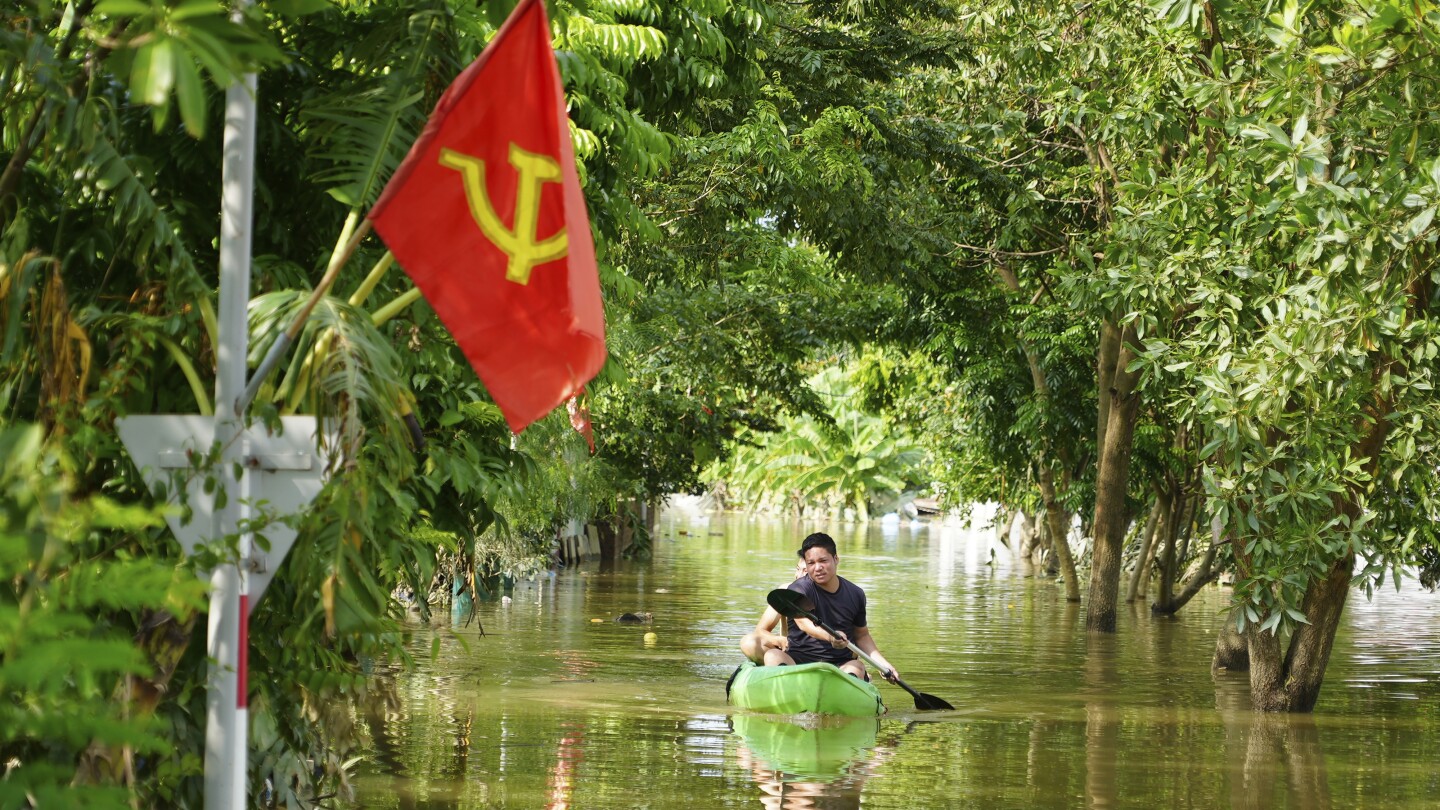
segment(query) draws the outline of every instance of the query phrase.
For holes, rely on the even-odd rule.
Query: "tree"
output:
[[[858,520],[868,521],[872,502],[896,502],[902,492],[915,486],[915,474],[923,455],[903,429],[861,409],[858,390],[849,379],[854,373],[832,364],[813,376],[809,384],[826,404],[827,412],[823,420],[807,415],[784,418],[775,434],[746,434],[732,458],[707,472],[710,481],[723,484],[728,500],[753,505],[767,504],[801,510],[809,507],[853,509]]]
[[[1069,237],[1056,273],[1077,308],[1100,322],[1094,552],[1087,623],[1093,629],[1111,629],[1123,534],[1136,492],[1128,473],[1147,420],[1163,431],[1181,482],[1197,467],[1207,502],[1195,517],[1216,517],[1237,566],[1237,620],[1246,630],[1252,663],[1252,695],[1258,708],[1305,711],[1313,707],[1356,560],[1368,585],[1410,563],[1433,541],[1431,487],[1416,479],[1416,469],[1433,469],[1432,446],[1412,430],[1432,430],[1435,410],[1427,361],[1434,332],[1430,164],[1409,142],[1422,142],[1430,118],[1406,102],[1424,82],[1412,69],[1434,57],[1413,9],[1383,3],[1290,5],[1268,16],[1257,7],[1178,2],[1163,4],[1161,17],[1133,5],[1091,4],[1082,15],[1016,19],[1009,4],[987,5],[972,18],[986,78],[1004,90],[987,108],[1028,146],[1004,154],[1072,152],[1084,162],[1041,164],[1036,207],[1067,197],[1091,212],[1074,227],[1048,229]]]
[[[217,4],[33,3],[0,34],[0,89],[7,113],[0,127],[0,295],[5,299],[2,404],[8,417],[43,422],[45,443],[87,460],[76,474],[81,494],[103,491],[125,503],[148,503],[150,496],[113,436],[114,417],[132,412],[211,410],[218,161],[217,95],[244,70],[260,71],[260,175],[258,180],[253,362],[348,237],[407,148],[441,90],[493,33],[505,9],[434,1],[417,5],[379,2],[331,8],[325,4],[264,4],[236,22]],[[554,493],[569,472],[535,463],[487,419],[483,393],[443,332],[383,254],[366,246],[320,305],[283,371],[262,388],[255,413],[262,419],[300,410],[341,419],[343,463],[300,526],[302,542],[274,582],[251,625],[256,637],[282,634],[292,643],[252,649],[256,773],[295,773],[302,798],[318,791],[306,759],[343,789],[345,752],[356,738],[348,718],[316,708],[364,690],[366,660],[405,657],[396,640],[391,590],[401,584],[423,592],[440,554],[485,538],[499,546],[521,537],[519,557],[544,555],[550,539],[535,528],[577,504],[555,504],[543,518],[525,510],[517,489]],[[669,140],[647,115],[672,123],[685,106],[747,65],[745,39],[754,33],[758,6],[660,3],[591,4],[556,9],[556,29],[597,227],[607,233],[636,224],[626,185],[653,172],[668,156]],[[194,624],[176,621],[154,636],[160,658],[176,662],[167,699],[155,707],[172,729],[128,787],[144,800],[179,807],[197,803],[198,696],[206,663],[187,651]],[[128,525],[107,527],[97,565],[115,565],[115,555],[138,555],[177,570],[183,564],[163,529]],[[412,426],[430,432],[429,459],[417,471]],[[113,620],[136,630],[147,625],[138,602]],[[625,275],[607,262],[606,285],[624,288]],[[545,454],[555,443],[537,440],[532,453]]]
[[[1309,711],[1314,705],[1355,569],[1367,589],[1399,574],[1435,541],[1430,471],[1434,469],[1437,404],[1432,388],[1436,328],[1432,217],[1436,170],[1408,144],[1431,125],[1427,115],[1401,101],[1432,80],[1413,71],[1436,55],[1417,25],[1424,9],[1369,3],[1290,6],[1264,19],[1201,6],[1212,34],[1226,43],[1224,64],[1187,76],[1188,92],[1213,99],[1215,114],[1202,130],[1224,165],[1223,184],[1192,201],[1213,224],[1176,243],[1176,269],[1205,266],[1186,286],[1194,325],[1174,340],[1153,341],[1142,361],[1152,373],[1180,379],[1181,412],[1204,433],[1204,489],[1229,538],[1237,566],[1236,621],[1248,641],[1252,699],[1263,710]],[[1174,205],[1175,194],[1151,195],[1152,205]],[[1201,167],[1191,162],[1185,172],[1197,177]]]

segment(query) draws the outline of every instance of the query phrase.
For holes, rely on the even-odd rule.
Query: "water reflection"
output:
[[[546,806],[547,810],[568,810],[572,807],[576,773],[580,764],[584,758],[584,742],[585,724],[581,722],[567,722],[562,725],[564,732],[556,746],[555,761],[549,770],[548,792],[550,800]]]
[[[860,807],[864,784],[893,751],[893,745],[878,745],[879,718],[857,718],[804,716],[786,717],[737,714],[731,720],[735,734],[740,738],[735,751],[740,769],[748,773],[761,792],[761,805],[772,810],[839,810]]]
[[[1248,678],[1245,673],[1230,672],[1216,675],[1216,706],[1225,730],[1226,765],[1229,782],[1230,806],[1242,810],[1257,810],[1286,805],[1314,810],[1330,810],[1335,806],[1331,796],[1316,718],[1312,715],[1293,715],[1255,712],[1250,709]]]
[[[1085,785],[1086,807],[1099,810],[1116,806],[1117,784],[1117,754],[1119,746],[1119,709],[1116,703],[1122,693],[1120,680],[1116,668],[1118,638],[1113,634],[1090,634],[1087,640],[1087,651],[1084,667],[1084,677],[1086,762]]]

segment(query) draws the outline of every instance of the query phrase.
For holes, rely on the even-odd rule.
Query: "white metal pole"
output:
[[[242,504],[254,471],[234,476],[237,465],[244,471],[246,450],[238,440],[243,429],[234,406],[244,391],[248,340],[247,309],[250,289],[255,125],[255,74],[248,74],[227,89],[223,147],[216,399],[216,439],[222,448],[221,475],[228,497],[226,507],[215,511],[215,537],[236,536],[242,515]],[[205,772],[205,810],[243,810],[246,805],[248,737],[245,685],[247,605],[246,570],[249,559],[249,538],[241,538],[236,563],[220,565],[213,573],[207,651],[213,662],[207,701]],[[238,18],[250,0],[238,0],[235,13]]]

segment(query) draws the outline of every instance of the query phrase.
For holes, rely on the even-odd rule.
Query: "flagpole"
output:
[[[296,314],[287,330],[277,337],[241,395],[235,402],[234,411],[236,417],[242,417],[264,382],[280,361],[298,336],[313,309],[327,292],[360,243],[373,227],[367,216],[341,250],[334,254],[325,274],[315,288],[306,302]]]
[[[212,540],[235,537],[246,517],[253,475],[244,463],[248,449],[241,440],[243,428],[236,413],[224,404],[234,402],[245,386],[253,224],[254,170],[256,119],[256,74],[247,73],[227,87],[223,145],[216,387],[215,438],[221,450],[220,474],[229,497],[225,507],[215,510]],[[248,762],[247,656],[248,576],[251,536],[238,536],[235,561],[218,564],[211,574],[212,586],[208,622],[207,655],[211,661],[207,698],[204,770],[204,810],[242,810],[246,807]],[[238,0],[233,17],[240,19],[251,0]]]

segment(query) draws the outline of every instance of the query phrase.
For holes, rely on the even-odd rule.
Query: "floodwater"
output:
[[[740,808],[1286,808],[1435,807],[1440,797],[1440,597],[1416,588],[1352,595],[1315,713],[1280,717],[1250,713],[1244,673],[1210,675],[1209,664],[1226,592],[1212,585],[1177,617],[1152,617],[1146,607],[1124,611],[1114,637],[1087,637],[1081,613],[1052,581],[1034,579],[990,533],[947,524],[833,524],[688,514],[674,509],[660,519],[653,562],[585,566],[517,585],[509,603],[481,602],[471,621],[416,627],[411,643],[418,668],[391,676],[395,702],[361,714],[371,740],[369,759],[358,766],[355,806],[369,808],[681,809]],[[829,531],[840,544],[840,573],[868,590],[872,634],[909,685],[953,703],[956,712],[918,713],[905,691],[881,684],[889,712],[877,720],[784,719],[737,711],[725,703],[724,683],[740,659],[736,643],[762,613],[766,592],[787,582],[800,539],[815,529]],[[617,625],[617,614],[653,612],[649,626]]]

